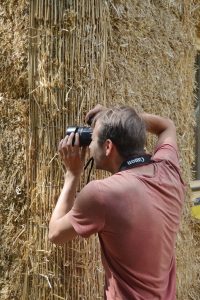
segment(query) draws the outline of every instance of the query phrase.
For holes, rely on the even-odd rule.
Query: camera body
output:
[[[87,146],[91,143],[92,139],[92,128],[87,126],[80,127],[78,126],[71,126],[66,129],[66,135],[70,135],[72,133],[78,133],[79,135],[79,145],[80,147]],[[74,145],[75,140],[75,136],[72,142],[72,145]]]

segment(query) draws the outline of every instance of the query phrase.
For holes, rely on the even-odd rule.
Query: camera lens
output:
[[[66,135],[70,135],[73,131],[73,133],[78,133],[79,135],[79,145],[80,147],[85,146],[89,146],[90,142],[91,144],[92,128],[90,127],[82,127],[70,126],[72,127],[68,127],[66,131]],[[75,139],[75,137],[72,142],[72,145],[74,145]]]
[[[89,146],[90,142],[91,144],[92,128],[90,127],[79,127],[77,132],[79,133],[80,146]]]

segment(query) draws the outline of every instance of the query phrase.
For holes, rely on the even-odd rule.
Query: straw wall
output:
[[[24,0],[1,0],[0,7],[0,44],[1,48],[0,55],[0,71],[1,69],[0,84],[1,92],[15,99],[27,97],[28,89],[27,72],[28,38],[27,34],[28,26],[28,14],[29,10],[28,1]]]
[[[24,266],[23,253],[25,249],[24,247],[27,240],[26,229],[27,198],[26,187],[26,162],[28,119],[28,82],[27,78],[28,32],[28,6],[26,1],[9,1],[0,1],[0,101],[0,200],[0,281],[0,299],[20,299],[23,280]]]
[[[21,230],[25,229],[25,233],[18,231],[17,241],[24,241],[23,247],[18,247],[22,252],[8,264],[4,264],[4,270],[9,270],[3,277],[4,290],[3,299],[102,299],[103,279],[103,272],[100,260],[98,243],[95,237],[85,240],[79,238],[63,247],[52,246],[48,241],[48,223],[58,195],[62,186],[64,170],[57,154],[57,144],[64,135],[66,126],[73,124],[83,124],[85,112],[96,103],[106,105],[122,103],[138,106],[146,111],[161,114],[172,118],[177,126],[184,180],[188,183],[192,177],[191,168],[194,158],[193,148],[194,144],[193,134],[194,88],[194,66],[195,56],[194,37],[195,33],[194,16],[198,3],[187,0],[167,1],[124,1],[76,0],[72,1],[32,0],[30,4],[29,57],[29,88],[30,92],[29,113],[29,128],[18,132],[22,137],[21,148],[16,151],[20,155],[16,157],[22,178],[26,171],[27,198],[23,196],[22,204],[24,219]],[[198,224],[191,221],[188,190],[177,247],[177,288],[178,300],[199,299],[198,267],[199,253],[196,249]],[[20,100],[17,108],[7,98],[25,96],[26,87],[17,79],[26,75],[23,62],[17,70],[7,77],[11,83],[3,82],[0,91],[9,94],[3,104],[10,108],[1,112],[6,115],[5,124],[13,117],[12,113],[16,110],[26,123],[25,105],[21,111]],[[8,245],[13,246],[13,234],[6,225],[8,212],[12,211],[10,206],[20,202],[12,195],[9,203],[3,211],[4,234],[9,233],[12,241]],[[19,59],[25,59],[24,50],[26,44],[22,37],[27,35],[24,26],[21,30],[21,42],[7,52],[14,53],[19,44],[23,50]],[[14,14],[14,1],[9,5],[5,0],[0,6],[6,7],[6,15]],[[13,268],[19,279],[14,286],[8,284],[12,276]],[[19,19],[12,17],[6,23],[14,22],[19,25]],[[7,164],[5,178],[12,178]],[[84,174],[80,183],[80,188],[84,185],[87,174]],[[24,163],[24,153],[28,152],[27,164]],[[93,173],[93,178],[102,177],[101,173]],[[27,17],[27,10],[21,9],[22,15]],[[9,68],[5,69],[6,74],[12,73]],[[19,4],[26,6],[25,2],[15,1]],[[28,132],[29,142],[24,141]],[[15,127],[20,127],[20,121]]]
[[[29,212],[30,216],[28,221],[29,235],[29,264],[27,265],[25,290],[29,292],[31,299],[40,298],[56,299],[60,297],[67,297],[67,299],[97,299],[102,293],[102,268],[99,262],[99,250],[95,238],[88,240],[78,239],[62,248],[53,246],[48,242],[47,229],[51,213],[63,182],[63,167],[57,155],[57,148],[59,140],[64,136],[66,126],[70,124],[79,124],[83,122],[82,117],[87,108],[104,97],[105,91],[102,87],[106,39],[105,18],[105,7],[99,3],[96,7],[89,1],[84,1],[65,2],[60,2],[59,6],[56,2],[46,1],[45,5],[39,1],[32,1],[30,15],[30,75],[29,79],[30,85],[30,122],[31,136],[29,168],[29,187],[31,202]],[[83,175],[81,186],[86,182]],[[96,278],[96,285],[93,284]]]

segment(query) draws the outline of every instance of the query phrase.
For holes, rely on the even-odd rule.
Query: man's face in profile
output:
[[[104,145],[100,145],[98,141],[98,136],[101,124],[97,119],[95,126],[93,130],[92,136],[92,140],[89,146],[90,152],[90,157],[91,155],[94,159],[94,162],[97,169],[100,169],[105,170],[105,168],[104,166],[106,157],[105,152]]]

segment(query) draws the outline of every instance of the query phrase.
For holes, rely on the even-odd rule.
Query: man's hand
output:
[[[96,115],[97,114],[106,108],[102,106],[103,105],[98,104],[86,114],[85,120],[88,125],[91,125],[92,121],[92,120]]]
[[[76,194],[76,190],[80,177],[82,170],[83,170],[86,151],[86,147],[79,147],[79,134],[71,133],[69,137],[68,134],[60,143],[58,149],[62,159],[67,171],[65,175],[64,185],[59,197],[55,208],[52,215],[49,225],[49,238],[53,243],[58,244],[62,244],[74,238],[77,234],[74,229],[70,221],[68,212],[70,211],[74,203],[75,198]],[[74,137],[75,138],[74,147],[72,144]]]
[[[86,152],[86,147],[80,147],[79,144],[79,135],[77,132],[74,137],[74,133],[71,133],[68,137],[68,135],[62,140],[61,141],[58,148],[59,152],[67,171],[71,173],[71,174],[75,176],[80,175],[84,167],[85,158]],[[73,146],[72,147],[72,142],[74,138],[75,136],[75,141]]]

